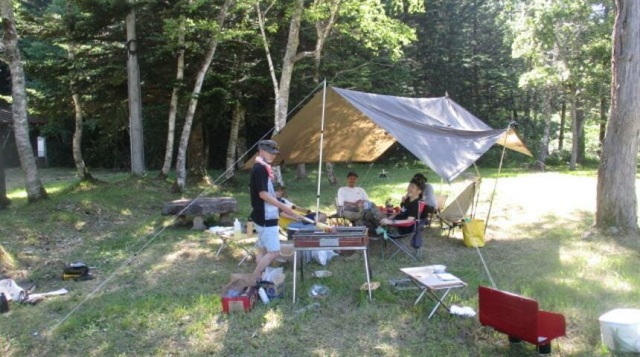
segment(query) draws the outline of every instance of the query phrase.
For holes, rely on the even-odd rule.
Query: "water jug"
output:
[[[239,220],[236,217],[234,224],[234,236],[237,240],[238,239],[242,237],[242,226]]]

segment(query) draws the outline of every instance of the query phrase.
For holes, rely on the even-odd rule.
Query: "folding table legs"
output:
[[[361,249],[345,249],[348,250],[359,250],[363,251],[364,265],[368,290],[369,301],[372,301],[371,282],[371,278],[369,265],[368,258],[368,253],[366,247]],[[296,301],[297,275],[298,251],[294,247],[293,264],[293,286],[292,301],[295,305]],[[323,250],[327,248],[322,248],[320,249],[304,249],[299,251],[312,250]],[[302,269],[303,262],[301,262],[301,271]]]
[[[418,297],[414,303],[414,305],[417,305],[419,301],[423,298],[426,293],[436,304],[428,316],[428,319],[430,319],[438,308],[441,306],[445,307],[449,312],[451,310],[443,301],[451,290],[451,288],[447,288],[442,296],[438,296],[435,291],[432,291],[431,289],[421,286],[419,286],[422,290],[421,294]]]
[[[215,255],[217,257],[225,247],[230,247],[232,243],[232,241],[235,245],[235,241],[230,237],[221,237],[222,242],[220,246]],[[251,251],[243,246],[239,244],[236,245],[240,247],[240,248],[244,250],[246,254],[238,264],[238,266],[241,266],[248,257],[252,255]],[[256,242],[253,247],[254,250],[257,246],[257,242]]]

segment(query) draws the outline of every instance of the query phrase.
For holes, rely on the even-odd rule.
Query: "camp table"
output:
[[[435,266],[424,266],[420,267],[401,268],[400,270],[409,276],[412,282],[417,285],[421,291],[414,303],[415,305],[426,295],[433,300],[436,304],[428,316],[428,320],[432,317],[436,310],[441,306],[445,307],[450,312],[450,308],[444,302],[451,289],[460,288],[467,285],[465,282],[449,273],[435,273]],[[437,295],[440,290],[445,291],[441,295]]]

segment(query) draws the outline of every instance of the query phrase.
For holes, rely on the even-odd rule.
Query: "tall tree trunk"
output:
[[[80,95],[78,95],[75,77],[75,73],[71,73],[70,87],[72,95],[72,100],[74,105],[75,117],[75,128],[72,141],[72,149],[75,167],[76,167],[76,174],[80,181],[93,181],[94,179],[87,168],[83,159],[82,153],[82,149],[83,121],[83,108]],[[75,54],[76,48],[74,42],[70,42],[68,50],[68,57],[71,63],[75,63]]]
[[[286,123],[291,83],[295,62],[297,60],[296,55],[299,43],[299,34],[301,21],[304,8],[304,0],[296,0],[292,16],[290,22],[289,30],[286,48],[282,63],[280,79],[278,83],[273,83],[276,88],[275,115],[275,121],[276,129],[274,133],[275,135],[283,128]]]
[[[537,156],[537,160],[536,167],[540,169],[544,169],[544,164],[549,154],[550,131],[551,123],[552,110],[551,105],[551,98],[548,98],[548,95],[544,94],[542,96],[542,114],[544,122],[543,129],[543,134],[541,140],[539,151]],[[550,88],[545,88],[545,93],[549,93],[553,90]]]
[[[281,70],[280,80],[277,79],[276,72],[270,52],[265,29],[265,22],[259,1],[256,4],[256,10],[258,18],[258,22],[263,40],[263,46],[264,46],[275,96],[274,109],[274,117],[275,129],[272,135],[276,135],[286,123],[291,79],[296,59],[296,54],[299,42],[299,35],[300,25],[304,8],[304,0],[295,0],[294,7],[290,21],[288,37],[285,53],[283,59]],[[276,179],[280,184],[284,184],[280,166],[275,166],[273,171]]]
[[[640,132],[640,88],[637,83],[640,78],[640,15],[640,2],[633,0],[615,0],[617,10],[613,34],[611,104],[611,109],[598,174],[596,218],[596,227],[602,229],[613,227],[638,236],[638,212],[636,190],[638,143]]]
[[[4,150],[6,139],[10,134],[10,128],[2,126],[0,126],[0,210],[10,205],[12,201],[7,197],[6,186],[6,181],[4,161]]]
[[[168,128],[166,146],[164,163],[160,173],[159,174],[159,178],[166,179],[170,171],[173,158],[175,132],[175,128],[179,96],[180,90],[183,84],[184,74],[185,41],[185,20],[183,19],[180,25],[178,39],[177,73],[171,96],[168,123]]]
[[[128,56],[127,64],[128,76],[129,119],[129,124],[131,152],[131,170],[134,175],[142,176],[145,170],[144,157],[144,140],[142,118],[142,110],[140,82],[140,74],[137,56],[136,19],[135,12],[132,7],[126,17],[127,52]],[[133,5],[135,0],[128,0],[129,5]]]
[[[577,166],[577,163],[581,162],[584,157],[584,152],[581,156],[581,141],[584,134],[584,112],[581,94],[577,93],[575,89],[572,89],[571,109],[572,119],[572,147],[570,163],[570,170],[576,170]]]
[[[238,101],[236,101],[233,111],[228,146],[227,145],[226,172],[226,178],[231,179],[235,173],[235,166],[237,155],[237,144],[239,133],[239,128],[241,123],[244,119],[246,112],[246,110],[242,104]],[[241,98],[242,94],[237,90],[234,97]]]
[[[607,120],[607,100],[605,96],[601,96],[600,101],[600,109],[599,132],[599,137],[598,154],[598,158],[602,152],[602,148],[604,144],[606,130]]]
[[[243,115],[239,118],[238,129],[238,136],[236,146],[236,158],[237,156],[236,164],[236,168],[241,171],[244,166],[247,159],[247,154],[248,148],[246,136],[246,110],[243,105]]]
[[[579,129],[578,138],[578,143],[576,161],[579,164],[584,164],[586,161],[586,150],[585,127],[585,122],[586,120],[584,108],[584,104],[580,97],[578,98],[580,99],[578,109],[576,113],[577,117],[577,120],[579,124],[578,129]]]
[[[193,121],[194,123],[192,127],[191,134],[188,142],[187,159],[189,173],[194,176],[190,182],[200,182],[208,180],[206,169],[207,169],[208,155],[209,150],[205,138],[205,133],[202,120],[199,117],[195,117]]]
[[[532,100],[531,99],[531,89],[526,89],[524,103],[524,120],[530,120],[531,118],[531,104]]]
[[[289,26],[289,30],[285,54],[283,58],[279,82],[276,77],[276,73],[271,56],[265,31],[263,14],[258,3],[256,3],[256,9],[259,23],[274,89],[275,99],[275,127],[274,136],[282,129],[286,123],[290,91],[291,80],[295,64],[299,60],[303,58],[312,57],[316,58],[316,68],[319,68],[319,61],[326,39],[330,33],[336,21],[341,2],[337,0],[329,3],[330,11],[329,17],[317,20],[315,24],[317,37],[314,51],[307,51],[298,53],[300,27],[305,4],[304,0],[296,0],[294,4]],[[297,169],[297,175],[306,176],[306,169],[302,163]],[[276,167],[274,171],[279,182],[283,183],[280,167]],[[312,6],[324,6],[318,2],[314,2]],[[314,75],[318,80],[318,71]]]
[[[296,172],[296,179],[299,180],[304,180],[308,177],[307,174],[306,169],[306,165],[303,163],[301,163],[297,165]]]
[[[12,96],[13,100],[12,111],[15,140],[20,161],[21,167],[25,174],[27,198],[29,202],[33,202],[48,198],[47,192],[42,184],[38,174],[37,167],[32,146],[29,137],[29,130],[27,118],[27,100],[25,84],[25,79],[21,56],[18,46],[18,39],[15,21],[12,6],[12,1],[8,0],[0,0],[0,10],[2,15],[2,19],[4,40],[4,52],[10,68],[12,84]]]
[[[320,70],[321,66],[322,50],[327,37],[328,37],[337,19],[338,11],[340,7],[340,0],[335,0],[330,3],[331,12],[329,17],[324,21],[317,21],[315,25],[317,38],[315,49],[313,52],[314,66],[314,74],[313,78],[315,83],[320,83],[320,79],[321,75]],[[308,177],[305,164],[303,163],[297,165],[296,175],[296,179],[303,180]],[[327,177],[330,183],[336,178],[328,175]]]
[[[194,117],[205,76],[210,66],[216,51],[219,40],[219,33],[223,28],[228,12],[234,1],[232,0],[226,0],[220,10],[217,19],[218,30],[214,33],[209,41],[207,53],[196,75],[196,78],[190,101],[185,118],[185,121],[180,140],[178,150],[178,156],[176,162],[176,181],[172,188],[172,192],[184,192],[186,181],[186,163],[188,144]]]
[[[564,131],[566,123],[566,102],[563,98],[561,106],[560,124],[559,126],[558,143],[558,150],[561,151],[563,150],[564,140]]]
[[[337,184],[337,177],[336,177],[333,163],[329,162],[328,161],[325,165],[327,173],[327,178],[331,186],[336,186]]]

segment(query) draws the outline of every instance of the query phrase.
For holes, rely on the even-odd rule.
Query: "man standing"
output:
[[[256,254],[256,267],[253,273],[252,277],[256,281],[260,279],[262,273],[271,263],[276,258],[280,255],[280,247],[278,223],[279,214],[280,210],[292,216],[296,215],[290,207],[277,200],[273,184],[274,178],[271,166],[276,156],[279,152],[277,143],[272,140],[263,140],[258,143],[258,147],[259,151],[251,171],[250,182],[250,196],[252,208],[251,216],[258,234],[258,251]]]

